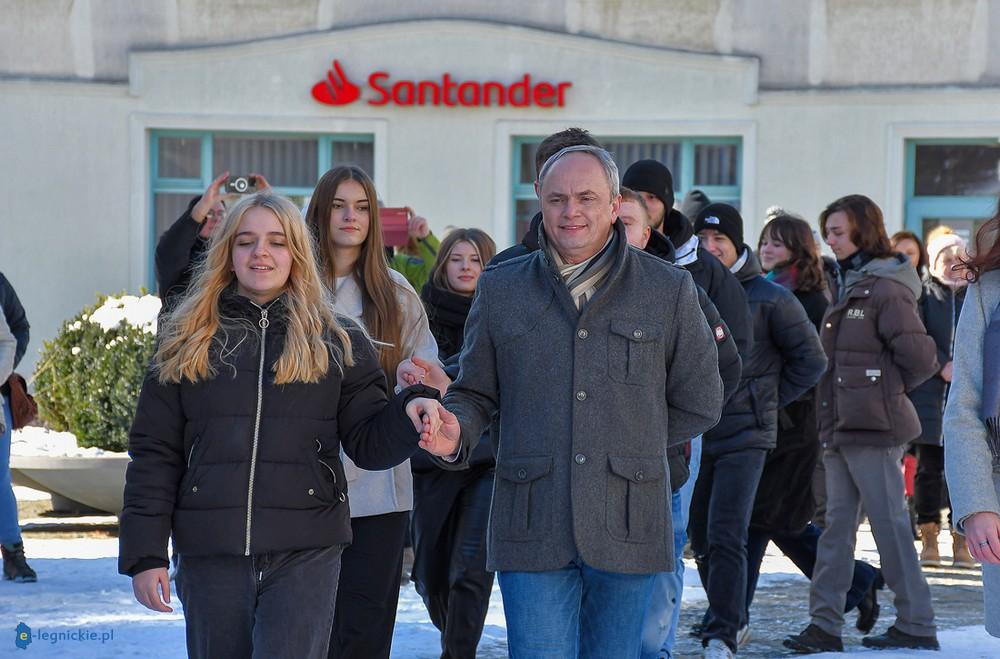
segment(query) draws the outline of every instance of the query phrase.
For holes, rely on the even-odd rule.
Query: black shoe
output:
[[[783,642],[784,647],[788,648],[798,653],[805,654],[827,652],[843,652],[843,643],[840,637],[827,633],[814,624],[809,624],[805,630],[799,634],[786,637]]]
[[[858,613],[856,628],[864,634],[868,634],[873,628],[879,617],[880,609],[877,598],[877,591],[884,588],[884,578],[880,569],[876,569],[876,575],[871,587],[864,597],[857,605]]]
[[[911,635],[898,630],[895,626],[891,626],[885,633],[876,636],[862,638],[862,644],[866,647],[878,649],[899,648],[936,650],[941,650],[936,635],[924,636]]]
[[[4,544],[0,546],[0,554],[2,554],[3,566],[3,575],[5,580],[12,580],[20,583],[33,582],[37,582],[37,575],[27,564],[24,553],[23,542],[21,542],[11,545]]]

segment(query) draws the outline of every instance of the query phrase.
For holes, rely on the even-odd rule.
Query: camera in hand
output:
[[[409,213],[407,208],[403,207],[396,208],[381,208],[379,215],[381,221],[384,244],[389,247],[397,247],[406,246],[409,235],[408,227]]]
[[[226,183],[225,192],[230,193],[247,194],[256,192],[257,188],[256,176],[242,175],[240,176],[233,176],[229,177]]]

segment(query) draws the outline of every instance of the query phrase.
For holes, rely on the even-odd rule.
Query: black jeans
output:
[[[746,624],[747,559],[747,544],[748,530],[757,488],[768,451],[762,448],[740,450],[718,455],[703,452],[700,471],[692,500],[689,528],[700,578],[708,596],[709,606],[702,635],[703,644],[712,639],[722,640],[735,652],[737,631]]]
[[[916,444],[917,468],[914,485],[914,500],[918,524],[931,523],[941,523],[941,510],[947,505],[949,509],[949,525],[952,521],[952,512],[947,499],[947,493],[944,475],[944,448],[940,446],[923,444]]]
[[[748,613],[755,593],[762,561],[769,541],[773,542],[799,569],[807,577],[811,579],[816,559],[818,542],[822,529],[810,523],[800,535],[773,535],[751,529],[748,538],[748,587],[746,604]],[[846,596],[845,612],[855,608],[869,590],[874,582],[877,574],[875,567],[863,561],[855,560],[852,585]]]
[[[344,552],[334,620],[328,655],[329,659],[376,659],[389,658],[401,580],[403,548],[407,533],[409,513],[400,512],[351,519],[353,542]]]
[[[413,569],[413,581],[424,602],[432,622],[441,633],[442,659],[467,658],[474,659],[488,610],[494,574],[486,569],[486,535],[494,476],[493,466],[475,466],[468,470],[453,472],[441,470],[414,473],[414,507],[412,518],[415,557]]]
[[[326,657],[334,611],[343,545],[328,548],[267,553],[249,556],[180,556],[176,581],[177,594],[183,605],[188,656],[194,659],[299,658],[321,659]]]

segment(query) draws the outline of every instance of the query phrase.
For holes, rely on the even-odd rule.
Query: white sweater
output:
[[[380,471],[371,471],[359,469],[342,450],[341,455],[347,477],[349,502],[352,517],[363,517],[411,510],[413,505],[412,480],[409,460],[390,470]],[[438,347],[430,330],[425,310],[421,301],[412,287],[402,274],[390,269],[390,274],[397,285],[397,301],[403,317],[401,338],[403,359],[415,356],[431,361],[438,361]],[[334,296],[336,311],[362,324],[363,305],[361,291],[353,275],[337,278]],[[391,389],[395,382],[395,373],[386,373]],[[372,337],[379,340],[383,337]]]

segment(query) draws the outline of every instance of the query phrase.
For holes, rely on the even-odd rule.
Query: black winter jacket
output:
[[[206,252],[209,241],[200,237],[199,233],[203,225],[192,219],[191,211],[201,198],[200,194],[191,200],[186,211],[164,233],[159,239],[155,252],[155,268],[158,290],[164,311],[169,311],[183,296],[189,284],[195,268]]]
[[[227,290],[219,304],[225,317],[238,319],[238,329],[229,331],[227,355],[220,356],[217,342],[210,357],[219,374],[205,381],[161,385],[151,371],[144,382],[131,431],[120,533],[119,572],[131,575],[167,564],[167,541],[172,532],[175,549],[183,555],[245,555],[331,546],[351,541],[350,513],[346,501],[346,478],[339,457],[340,445],[359,466],[373,470],[392,468],[417,451],[418,435],[403,408],[414,396],[436,397],[436,390],[421,386],[408,388],[386,404],[386,381],[372,346],[352,320],[340,319],[351,335],[355,364],[342,374],[334,365],[320,382],[275,385],[273,367],[284,347],[286,320],[282,297],[263,308]]]
[[[30,336],[30,328],[25,311],[12,285],[2,273],[0,273],[0,308],[3,312],[7,323],[16,340],[16,345],[14,361],[15,370],[26,351]]]
[[[817,383],[826,369],[826,359],[818,336],[804,309],[791,292],[764,279],[760,274],[760,267],[755,255],[744,244],[743,249],[748,259],[736,275],[745,288],[753,318],[753,347],[750,358],[745,360],[739,389],[723,410],[722,418],[716,427],[705,433],[704,451],[714,455],[750,448],[773,449],[776,445],[778,410],[796,400]]]
[[[922,281],[923,292],[917,304],[919,314],[929,335],[933,338],[936,346],[938,363],[942,367],[952,360],[955,331],[965,297],[966,287],[955,290],[927,274]],[[943,380],[939,372],[907,394],[916,409],[921,425],[921,434],[914,442],[942,446],[942,426],[944,405],[948,394],[949,384]]]

